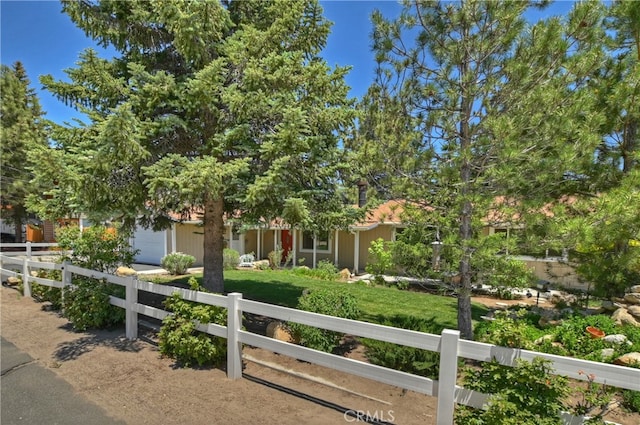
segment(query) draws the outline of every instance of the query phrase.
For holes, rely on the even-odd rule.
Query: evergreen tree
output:
[[[121,55],[111,60],[100,59],[93,50],[84,51],[76,68],[67,71],[71,82],[56,81],[50,76],[41,79],[46,88],[63,100],[87,112],[91,123],[58,131],[57,168],[65,171],[51,194],[71,197],[60,203],[100,218],[115,217],[131,225],[135,219],[159,229],[170,224],[169,212],[202,217],[204,233],[204,287],[215,292],[223,292],[222,259],[225,213],[239,212],[242,219],[256,222],[281,215],[287,198],[303,198],[311,212],[337,207],[335,186],[342,166],[337,144],[339,135],[353,123],[353,113],[344,81],[347,68],[330,69],[319,56],[331,28],[316,1],[247,1],[139,1],[63,2],[63,9],[80,28],[104,46],[113,45]]]
[[[456,2],[407,1],[400,17],[394,21],[385,20],[379,13],[374,14],[374,45],[381,65],[379,83],[394,100],[389,104],[402,106],[411,119],[406,125],[406,132],[413,137],[414,160],[404,164],[410,170],[399,177],[414,184],[403,184],[403,196],[430,206],[423,210],[422,221],[437,227],[452,269],[458,274],[458,327],[464,338],[472,338],[470,294],[474,276],[489,264],[495,263],[495,255],[503,246],[482,233],[483,225],[512,223],[516,215],[579,189],[584,168],[592,163],[599,116],[588,116],[594,101],[583,88],[601,57],[596,38],[602,34],[601,7],[585,4],[577,5],[566,23],[556,18],[529,27],[522,14],[538,2],[493,2],[469,0]],[[384,147],[391,152],[399,138],[386,138],[394,143]]]
[[[1,71],[1,89],[2,97],[0,118],[1,122],[1,134],[0,171],[2,218],[15,224],[16,242],[22,242],[22,227],[26,223],[28,216],[26,205],[26,199],[30,192],[37,191],[36,187],[31,183],[32,177],[28,155],[29,150],[47,145],[46,124],[35,91],[30,87],[30,83],[25,70],[21,62],[17,62],[11,67],[2,64]]]

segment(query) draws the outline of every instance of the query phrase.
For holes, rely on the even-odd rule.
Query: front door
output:
[[[281,241],[283,253],[282,254],[282,262],[285,262],[288,255],[292,248],[292,235],[290,231],[288,230],[282,230],[281,233]]]

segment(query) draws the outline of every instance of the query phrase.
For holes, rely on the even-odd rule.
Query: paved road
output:
[[[105,411],[76,392],[69,384],[54,373],[35,362],[28,354],[20,350],[3,338],[0,338],[1,375],[0,382],[1,411],[0,420],[1,425],[27,424],[32,425],[93,425],[120,424],[124,423],[108,417]]]

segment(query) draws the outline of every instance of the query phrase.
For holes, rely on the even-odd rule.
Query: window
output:
[[[326,231],[321,231],[316,234],[316,240],[315,238],[316,246],[316,252],[330,253],[330,242],[329,233]],[[312,252],[314,248],[314,236],[312,232],[303,232],[302,235],[301,247],[301,251],[305,252]]]

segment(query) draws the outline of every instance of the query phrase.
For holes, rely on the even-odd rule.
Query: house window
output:
[[[405,228],[403,227],[396,227],[393,229],[393,233],[392,240],[395,241],[396,241],[400,235],[404,232]]]
[[[330,243],[329,232],[325,231],[321,231],[316,234],[315,243],[316,252],[329,253],[330,251]],[[304,252],[312,252],[314,248],[314,234],[311,232],[302,232],[301,251]]]

